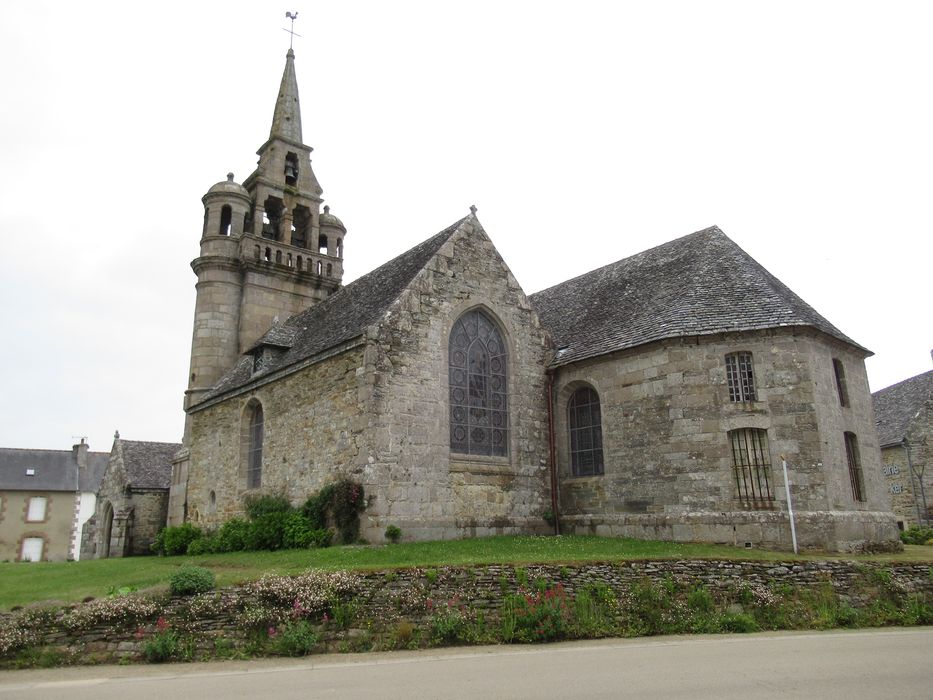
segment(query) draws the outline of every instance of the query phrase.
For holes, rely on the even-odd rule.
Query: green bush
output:
[[[392,544],[396,544],[400,541],[402,533],[401,529],[398,526],[390,524],[387,527],[384,534],[385,538]]]
[[[202,531],[190,523],[183,523],[182,525],[162,528],[150,548],[155,553],[162,555],[177,555],[186,553],[190,543],[202,537]]]
[[[933,539],[933,527],[922,527],[914,525],[900,533],[900,538],[904,544],[923,545]]]
[[[193,595],[213,590],[215,583],[215,577],[213,572],[207,568],[196,566],[183,566],[170,577],[170,589],[173,595]]]
[[[187,554],[193,556],[197,556],[214,553],[218,552],[218,542],[215,534],[210,534],[204,533],[201,538],[193,541],[188,545]]]
[[[303,656],[313,651],[319,640],[318,636],[310,622],[306,620],[299,620],[284,624],[281,628],[269,630],[272,641],[272,647],[275,653],[287,656]]]
[[[270,511],[262,514],[250,522],[246,550],[274,550],[282,549],[285,531],[285,525],[290,516],[288,512],[276,511]]]
[[[239,518],[234,518],[225,522],[216,533],[216,552],[230,552],[241,551],[246,550],[249,542],[251,528],[249,522]]]
[[[329,530],[321,528],[313,528],[310,522],[301,511],[296,511],[287,515],[284,522],[282,544],[283,548],[317,548],[330,546],[332,534]]]
[[[263,495],[248,496],[244,501],[246,512],[249,519],[254,521],[266,515],[273,513],[287,513],[292,512],[293,508],[287,498],[283,495],[264,494]]]

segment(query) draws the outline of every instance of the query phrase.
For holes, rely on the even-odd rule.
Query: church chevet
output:
[[[381,543],[386,526],[397,525],[407,541],[506,534],[590,534],[791,549],[794,535],[801,548],[851,552],[900,548],[898,529],[885,488],[864,360],[872,354],[819,314],[716,227],[706,228],[527,296],[472,209],[415,247],[344,286],[343,259],[366,234],[349,230],[324,203],[302,130],[294,51],[288,50],[268,138],[259,148],[258,168],[239,185],[232,174],[206,191],[199,255],[191,264],[197,281],[183,448],[174,456],[167,522],[211,528],[244,513],[244,498],[260,493],[285,494],[295,505],[339,478],[363,484],[367,505],[361,516],[361,535]]]

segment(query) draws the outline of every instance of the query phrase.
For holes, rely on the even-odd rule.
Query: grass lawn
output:
[[[298,573],[310,567],[353,570],[503,563],[518,564],[632,560],[661,558],[785,560],[794,558],[789,553],[704,544],[676,543],[587,536],[541,537],[513,536],[458,540],[268,552],[244,552],[198,556],[146,557],[49,563],[0,563],[0,609],[42,601],[73,602],[89,596],[104,597],[112,589],[127,586],[143,589],[165,587],[173,571],[183,564],[196,564],[213,569],[219,586],[229,585],[270,573]],[[908,546],[903,553],[884,555],[800,555],[800,559],[847,559],[884,562],[933,562],[933,546]]]

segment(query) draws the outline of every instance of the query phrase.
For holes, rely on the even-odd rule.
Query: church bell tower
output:
[[[327,208],[320,212],[322,190],[311,167],[311,147],[303,143],[299,96],[292,48],[288,50],[269,136],[257,152],[259,158],[256,170],[241,184],[235,183],[233,174],[211,187],[202,199],[205,209],[199,256],[191,263],[198,280],[188,387],[185,399],[185,409],[199,402],[207,390],[267,331],[277,316],[282,321],[329,296],[341,286],[345,227]]]

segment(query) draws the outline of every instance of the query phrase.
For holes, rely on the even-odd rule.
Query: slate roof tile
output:
[[[933,402],[933,369],[878,391],[872,394],[872,402],[879,441],[882,447],[901,443],[908,433],[911,421],[927,402]]]
[[[0,448],[0,490],[57,491],[74,491],[77,465],[73,450],[56,450]],[[82,492],[94,492],[98,490],[109,460],[109,453],[88,451],[87,456],[87,468],[80,473],[79,486]],[[26,473],[27,468],[34,470],[34,474],[28,477]]]
[[[529,296],[530,302],[539,315],[543,327],[550,332],[558,352],[551,365],[558,366],[667,338],[789,326],[810,326],[863,350],[730,240],[718,227],[711,227],[613,263]]]
[[[135,488],[169,488],[171,484],[172,465],[171,461],[173,457],[183,446],[182,444],[125,440],[121,440],[124,462],[124,466],[129,484]]]

